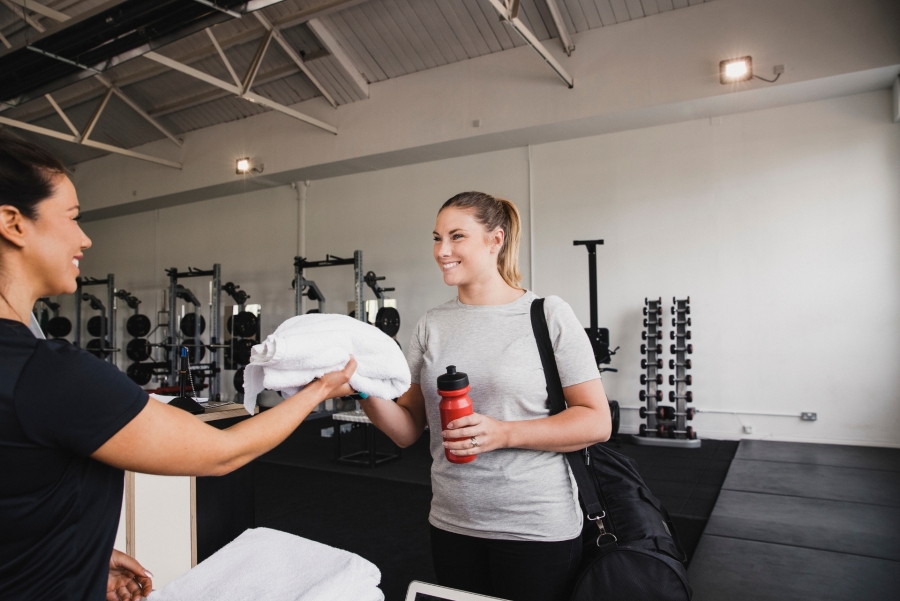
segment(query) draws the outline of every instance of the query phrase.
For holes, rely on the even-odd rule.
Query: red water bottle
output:
[[[446,430],[448,424],[457,419],[473,413],[473,404],[468,395],[470,388],[467,374],[456,371],[456,366],[447,366],[447,373],[438,377],[437,382],[438,392],[442,399],[439,406],[442,430]],[[460,456],[452,454],[449,449],[445,449],[445,456],[450,462],[458,464],[473,462],[478,455]],[[457,438],[455,439],[445,439],[449,442],[455,442],[469,439]]]

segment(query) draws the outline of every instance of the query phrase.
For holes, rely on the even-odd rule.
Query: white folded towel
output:
[[[260,344],[252,347],[250,363],[244,370],[244,406],[250,414],[254,413],[257,395],[264,389],[281,391],[283,396],[289,396],[324,374],[345,368],[351,354],[359,364],[349,383],[354,390],[380,398],[392,399],[400,396],[410,387],[410,372],[405,357],[395,341],[373,326],[347,316],[332,314],[309,314],[288,319]]]
[[[179,578],[149,595],[148,601],[243,601],[252,600],[285,601],[384,601],[384,594],[378,587],[381,577],[379,569],[372,563],[355,554],[283,532],[265,528],[247,529],[237,538]]]

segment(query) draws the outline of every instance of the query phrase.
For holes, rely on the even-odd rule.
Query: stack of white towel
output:
[[[284,397],[292,395],[316,378],[345,367],[352,354],[359,366],[348,383],[354,390],[379,398],[392,399],[400,396],[410,387],[410,371],[404,355],[395,341],[373,326],[347,316],[330,314],[309,314],[288,319],[260,344],[253,347],[250,362],[244,369],[244,406],[250,414],[254,413],[257,395],[264,389],[280,391]]]
[[[181,577],[149,595],[148,601],[242,601],[255,600],[282,601],[384,601],[384,594],[379,588],[381,574],[376,566],[358,555],[276,530],[258,528],[247,530],[237,538]]]

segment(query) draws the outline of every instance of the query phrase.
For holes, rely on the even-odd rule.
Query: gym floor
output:
[[[700,450],[634,446],[625,435],[607,445],[637,460],[644,479],[669,510],[689,557],[689,573],[695,601],[896,599],[900,584],[900,449],[894,449],[756,441],[704,441]],[[320,430],[335,426],[329,418],[306,421],[289,439],[255,463],[256,525],[283,530],[356,553],[375,563],[382,570],[382,587],[388,601],[401,601],[411,580],[434,582],[427,518],[430,504],[430,458],[425,435],[398,460],[372,469],[335,463],[333,438],[322,438]],[[361,428],[344,435],[346,448],[362,444]],[[379,434],[380,443],[387,450],[389,443]]]
[[[375,563],[382,571],[382,588],[388,601],[402,601],[410,580],[435,581],[430,552],[429,529],[427,519],[431,499],[429,441],[425,435],[413,446],[404,450],[402,458],[373,469],[339,464],[334,461],[334,439],[321,437],[321,430],[335,426],[329,417],[306,422],[284,443],[255,463],[256,525],[278,529],[357,553]],[[620,440],[607,443],[612,448],[636,459],[646,482],[669,510],[689,557],[693,555],[715,504],[738,446],[738,442],[705,440],[701,448],[693,450],[632,445],[624,435]],[[362,445],[362,428],[343,436],[346,450]],[[388,450],[389,442],[379,433],[380,444]]]

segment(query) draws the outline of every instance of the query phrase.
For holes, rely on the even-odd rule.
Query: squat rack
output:
[[[294,287],[295,291],[295,311],[297,315],[303,315],[303,306],[304,288],[311,297],[317,297],[313,300],[318,300],[320,311],[324,310],[324,298],[315,283],[304,278],[304,269],[345,265],[354,265],[355,305],[355,318],[366,322],[365,307],[363,298],[364,284],[364,275],[362,267],[362,250],[355,250],[353,258],[342,258],[327,254],[325,260],[319,261],[310,261],[303,257],[297,256],[294,261],[295,273]]]
[[[115,359],[114,355],[119,349],[115,348],[115,321],[116,317],[115,286],[114,274],[108,274],[106,279],[76,277],[77,286],[76,291],[74,334],[74,344],[77,348],[81,348],[81,328],[82,316],[81,303],[85,301],[92,301],[92,307],[101,311],[101,334],[100,339],[103,345],[100,351],[108,353],[107,360],[115,365]],[[94,296],[83,292],[83,287],[103,284],[107,287],[106,306]]]
[[[200,270],[189,267],[187,272],[180,272],[174,267],[166,270],[169,280],[168,302],[169,314],[169,339],[166,345],[170,352],[168,386],[178,385],[179,376],[177,350],[181,345],[176,342],[179,336],[178,317],[175,309],[178,298],[187,294],[194,296],[187,288],[178,284],[179,279],[198,277],[211,277],[210,296],[210,337],[208,345],[199,345],[199,325],[200,321],[199,302],[194,303],[196,318],[194,322],[196,331],[194,339],[197,346],[206,346],[211,352],[210,360],[208,364],[210,381],[209,401],[217,401],[221,398],[220,383],[219,352],[225,345],[221,344],[221,264],[215,263],[212,270]],[[195,351],[194,356],[199,358],[199,348]],[[200,366],[199,362],[191,368]]]

